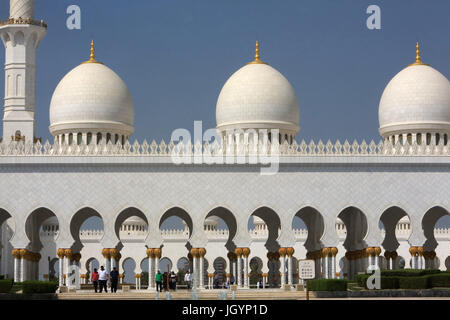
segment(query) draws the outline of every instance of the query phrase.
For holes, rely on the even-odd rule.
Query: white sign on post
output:
[[[307,259],[303,260],[299,260],[299,278],[305,280],[314,279],[315,277],[315,261],[311,259]]]

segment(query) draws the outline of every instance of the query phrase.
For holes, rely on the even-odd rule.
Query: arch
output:
[[[234,252],[236,247],[233,242],[235,236],[237,231],[237,221],[235,216],[232,211],[224,206],[218,206],[208,212],[206,216],[204,217],[203,221],[210,217],[214,216],[222,219],[225,223],[228,229],[229,234],[226,244],[225,242],[225,247],[230,251]]]
[[[385,232],[385,236],[382,244],[383,248],[388,251],[396,251],[400,244],[398,241],[396,231],[398,229],[397,225],[402,218],[406,216],[411,221],[409,216],[404,209],[398,206],[391,206],[384,211],[381,215],[379,220],[384,227]],[[400,232],[401,230],[403,229],[399,228]]]
[[[177,266],[178,272],[181,272],[186,273],[189,269],[189,260],[185,257],[180,257],[177,262]]]
[[[143,212],[139,209],[135,207],[129,207],[123,210],[116,216],[114,226],[116,234],[118,239],[120,239],[120,228],[125,221],[129,218],[133,216],[139,217],[140,218],[146,222],[147,226],[147,235],[148,233],[148,222],[147,218]]]
[[[21,45],[24,44],[25,40],[25,37],[23,32],[21,31],[19,31],[14,34],[14,42],[17,46],[17,44]]]
[[[217,257],[213,262],[214,275],[213,282],[213,288],[222,288],[224,285],[226,281],[226,272],[227,264],[226,260],[222,257]]]
[[[168,266],[168,270],[171,271],[173,265],[171,259],[167,257],[164,257],[159,260],[159,264],[157,267],[161,272],[162,273],[167,272],[167,268]]]
[[[6,210],[2,208],[0,208],[0,226],[9,219],[12,219],[15,225],[15,222],[10,213]]]
[[[179,218],[184,221],[189,229],[189,238],[192,234],[193,230],[193,223],[192,219],[186,210],[178,206],[169,209],[164,212],[159,221],[159,226],[160,230],[164,221],[169,218],[174,216]]]
[[[255,256],[250,259],[249,264],[249,270],[250,274],[249,283],[251,286],[256,285],[258,281],[260,281],[262,276],[261,275],[262,273],[263,263],[262,259],[257,256]]]
[[[49,281],[55,281],[57,278],[58,280],[59,272],[59,260],[58,258],[54,258],[49,261],[49,272],[48,277],[49,275]]]
[[[434,231],[437,221],[441,218],[449,214],[448,210],[441,206],[438,205],[431,208],[426,211],[422,218],[421,224],[423,229],[426,240],[423,246],[425,251],[434,251],[438,245],[434,235]]]
[[[397,262],[396,266],[397,265],[399,269],[404,269],[406,266],[406,261],[402,256],[398,256],[397,258]],[[411,267],[411,266],[412,265],[408,266]]]
[[[268,251],[277,251],[280,247],[277,241],[280,232],[281,226],[281,222],[280,218],[276,212],[271,208],[266,206],[262,206],[253,211],[248,220],[248,229],[250,232],[251,224],[255,219],[251,220],[252,217],[257,217],[264,221],[267,228],[267,240],[265,246]],[[253,236],[257,235],[257,233],[253,232]],[[262,235],[265,233],[259,233]]]
[[[366,238],[368,231],[368,225],[367,218],[363,212],[363,211],[358,208],[353,206],[349,206],[341,211],[337,217],[342,220],[345,225],[346,229],[346,236],[345,240],[343,244],[344,248],[348,251],[360,250],[366,247],[366,244],[364,240]]]
[[[85,267],[88,273],[90,274],[92,273],[94,269],[96,269],[98,270],[100,266],[100,264],[97,258],[93,257],[91,257],[87,259],[85,263]]]
[[[83,246],[80,239],[80,231],[81,227],[86,220],[93,217],[97,217],[101,219],[103,224],[103,219],[98,211],[91,207],[85,207],[78,210],[72,217],[70,221],[70,231],[75,243],[74,244],[74,250],[79,252]]]
[[[299,218],[305,225],[308,231],[307,238],[304,244],[305,248],[309,251],[319,250],[322,246],[321,239],[324,233],[325,226],[323,217],[321,213],[315,208],[311,206],[306,206],[297,211],[292,219],[292,224],[293,226],[295,217]]]
[[[123,283],[129,283],[133,284],[135,281],[135,276],[137,267],[137,263],[132,257],[128,257],[122,261],[122,268],[124,276],[123,281]]]
[[[28,216],[25,223],[25,232],[30,242],[29,245],[29,249],[34,252],[38,252],[44,247],[40,239],[40,230],[42,225],[44,221],[51,217],[58,219],[54,213],[54,212],[49,209],[45,207],[41,207],[32,211]],[[59,219],[58,222],[59,225]]]

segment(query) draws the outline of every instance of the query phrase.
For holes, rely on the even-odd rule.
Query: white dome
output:
[[[133,125],[134,111],[131,96],[125,84],[119,76],[109,68],[94,60],[90,63],[83,63],[69,72],[60,82],[55,90],[51,101],[50,110],[50,131],[55,136],[64,133],[81,132],[105,132],[121,134],[128,136],[134,131]]]
[[[217,129],[221,131],[240,129],[278,129],[292,133],[294,136],[299,130],[299,104],[293,88],[287,79],[279,72],[275,69],[259,60],[258,51],[255,61],[243,67],[234,73],[227,81],[223,87],[218,98],[216,109],[216,113]]]
[[[380,134],[384,137],[397,134],[406,133],[435,132],[450,133],[450,84],[447,78],[435,69],[420,62],[420,56],[418,56],[418,62],[405,68],[400,72],[389,82],[382,95],[379,106],[379,112]]]
[[[58,220],[56,216],[52,216],[48,218],[43,222],[43,226],[55,225],[59,225],[59,224]]]
[[[132,216],[128,218],[123,222],[123,224],[128,225],[146,225],[146,222],[141,218],[137,216]]]
[[[207,218],[206,217],[204,224],[207,225],[217,226],[219,222],[219,218],[216,216],[211,216]]]
[[[264,220],[259,217],[255,215],[253,215],[253,224],[256,225],[263,225],[265,224]]]
[[[408,216],[406,215],[402,217],[398,222],[399,223],[410,223],[410,220]]]

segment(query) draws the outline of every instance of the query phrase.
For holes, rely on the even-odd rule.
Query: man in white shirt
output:
[[[191,287],[191,275],[189,271],[187,271],[185,275],[184,280],[187,285],[187,289],[190,289]]]
[[[105,270],[103,266],[101,266],[99,272],[98,270],[99,276],[99,281],[100,289],[100,293],[102,293],[102,289],[104,288],[106,293],[107,291],[107,286],[108,274],[106,270]]]

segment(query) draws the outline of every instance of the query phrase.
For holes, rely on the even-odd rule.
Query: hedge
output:
[[[347,288],[348,280],[342,279],[317,279],[313,280],[309,280],[308,284],[309,288],[309,290],[314,291],[347,291]]]
[[[402,276],[392,276],[400,273],[392,272],[382,272],[381,281],[381,289],[424,289],[438,287],[450,287],[450,273],[446,272],[439,272],[439,270],[413,270],[409,272],[401,272]],[[372,275],[368,274],[359,274],[355,276],[355,280],[358,284],[358,286],[363,287],[367,289],[367,279]],[[389,273],[389,276],[385,275]]]
[[[23,293],[55,293],[58,287],[58,283],[56,282],[42,281],[25,281],[21,283]]]
[[[0,293],[9,293],[13,285],[13,279],[10,279],[6,280],[0,280]]]
[[[425,289],[429,288],[428,281],[429,280],[428,276],[422,276],[420,277],[399,277],[399,285],[401,289]]]
[[[426,269],[422,270],[406,269],[399,269],[397,270],[381,270],[381,275],[383,276],[398,277],[416,277],[428,275],[441,273],[441,271],[437,269]]]
[[[428,284],[430,288],[437,287],[445,287],[450,288],[450,273],[446,272],[448,273],[445,273],[430,275],[427,276],[429,280]]]

